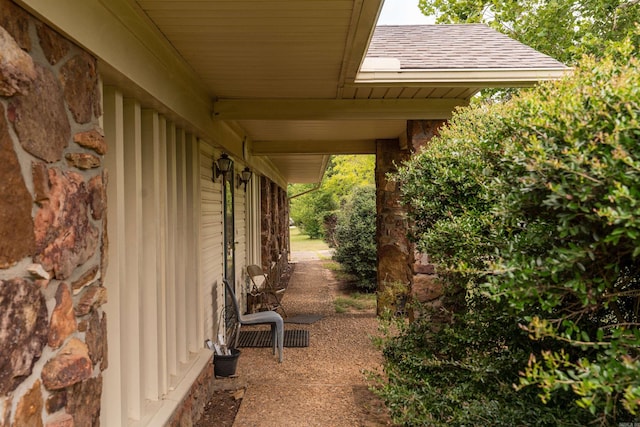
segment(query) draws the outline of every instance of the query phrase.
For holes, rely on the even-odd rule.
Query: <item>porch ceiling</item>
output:
[[[413,54],[398,48],[394,41],[403,30],[386,31],[373,51],[375,55],[361,69],[383,0],[132,0],[165,37],[205,84],[214,100],[214,119],[230,122],[243,130],[250,143],[248,156],[266,156],[288,182],[316,182],[321,179],[330,153],[373,153],[375,139],[390,139],[404,136],[407,119],[447,118],[455,105],[464,105],[481,87],[530,84],[545,77],[518,69],[517,79],[510,73],[519,67],[517,61],[499,72],[465,61],[444,61],[433,69],[421,69],[419,61],[407,61]],[[413,56],[424,56],[425,43],[414,45],[406,39],[400,43],[414,48]],[[427,45],[433,52],[442,53],[447,38]],[[452,35],[463,48],[457,54],[464,56],[465,34],[460,31]],[[539,69],[536,62],[541,59],[533,54],[526,70]],[[411,66],[411,70],[403,69],[402,60]],[[464,64],[453,72],[450,65]],[[412,26],[414,34],[421,30]],[[488,37],[486,31],[478,37]]]
[[[346,140],[370,141],[379,136],[371,129],[379,129],[383,137],[397,137],[404,130],[404,121],[395,119],[381,126],[368,119],[350,122],[339,119],[321,120],[322,114],[309,105],[303,107],[297,101],[312,100],[338,100],[343,98],[344,82],[354,80],[364,55],[383,0],[202,0],[180,1],[158,0],[136,0],[137,4],[203,81],[219,104],[214,105],[218,119],[237,122],[253,145],[248,154],[267,156],[288,182],[315,182],[321,179],[330,153],[341,151],[340,142]],[[256,105],[257,100],[294,100],[290,108],[279,105]],[[298,112],[303,117],[261,117],[266,112],[287,112]],[[304,147],[311,141],[322,141],[325,148],[321,154]],[[227,114],[223,117],[218,109],[225,107]]]

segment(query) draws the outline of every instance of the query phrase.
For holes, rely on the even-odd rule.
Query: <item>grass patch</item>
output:
[[[329,260],[324,262],[323,266],[334,273],[334,277],[338,280],[348,282],[353,282],[357,279],[352,275],[344,271],[341,264],[335,261]]]
[[[354,292],[348,296],[343,296],[337,297],[334,301],[334,306],[337,313],[344,313],[350,310],[355,310],[359,311],[371,309],[376,307],[376,293],[368,293]]]
[[[327,261],[323,263],[323,266],[329,270],[335,273],[338,272],[343,272],[341,264],[335,261]]]
[[[295,227],[290,227],[290,234],[291,250],[292,252],[307,251],[317,251],[328,250],[329,248],[327,243],[320,239],[310,239],[309,236],[301,233],[299,228],[294,226]]]

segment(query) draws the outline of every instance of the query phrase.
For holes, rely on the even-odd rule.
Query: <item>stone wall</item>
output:
[[[399,140],[378,140],[376,148],[376,196],[377,218],[376,231],[377,253],[377,268],[378,314],[382,314],[387,309],[394,311],[401,309],[395,305],[402,302],[395,298],[395,290],[404,287],[406,292],[410,291],[412,282],[413,246],[408,238],[408,220],[406,210],[400,199],[400,192],[396,182],[387,178],[387,174],[397,171],[397,166],[410,158],[411,152],[407,149],[401,149]],[[392,292],[393,300],[386,296],[386,292]]]
[[[205,411],[205,407],[214,391],[215,382],[214,377],[213,356],[206,368],[202,371],[197,379],[192,385],[188,394],[178,406],[178,407],[166,424],[167,427],[175,427],[192,426],[201,419]]]
[[[441,313],[443,306],[443,289],[441,284],[436,280],[435,267],[431,262],[429,255],[416,252],[414,254],[412,296],[418,301],[430,307],[432,320],[437,321],[442,318]],[[418,151],[429,142],[432,138],[438,134],[438,129],[446,123],[447,121],[439,120],[408,121],[407,128],[407,140],[410,146],[410,150],[414,153]]]
[[[278,278],[283,271],[288,261],[289,247],[289,205],[286,191],[265,177],[261,177],[261,246],[262,266],[263,270],[268,272],[274,277]]]
[[[102,371],[107,369],[106,318],[100,307],[107,299],[102,282],[106,266],[106,174],[102,165],[106,145],[98,125],[101,108],[96,60],[8,0],[0,0],[0,326],[0,426],[87,426],[99,424]]]
[[[428,143],[446,121],[440,120],[412,120],[407,122],[407,147],[402,147],[399,140],[377,140],[376,154],[377,246],[378,315],[386,309],[395,311],[404,309],[400,305],[409,298],[401,294],[409,295],[421,302],[430,304],[434,308],[441,307],[442,289],[435,277],[435,268],[428,255],[416,252],[408,236],[411,225],[408,220],[406,207],[402,203],[400,197],[400,189],[394,181],[387,178],[387,174],[397,172],[397,166],[408,160],[412,154]],[[415,313],[409,312],[410,317]]]

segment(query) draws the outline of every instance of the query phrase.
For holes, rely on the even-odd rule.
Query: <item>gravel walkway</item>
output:
[[[380,370],[381,354],[371,343],[370,336],[377,333],[377,322],[374,309],[336,314],[333,304],[334,297],[342,292],[344,285],[335,279],[331,271],[323,267],[323,261],[313,260],[296,262],[283,302],[289,317],[305,313],[321,314],[322,319],[312,324],[299,324],[285,323],[285,329],[307,329],[310,334],[310,346],[303,348],[284,348],[284,363],[279,364],[269,348],[242,348],[235,381],[247,387],[234,423],[233,427],[330,426],[363,426],[370,427],[391,425],[383,405],[367,388],[364,370]],[[268,329],[268,327],[258,326],[244,329]]]

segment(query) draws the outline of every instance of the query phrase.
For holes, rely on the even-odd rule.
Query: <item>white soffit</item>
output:
[[[277,155],[269,156],[271,163],[287,177],[293,177],[296,179],[288,181],[294,183],[316,183],[321,181],[329,161],[330,155],[300,155],[289,154],[285,155]]]

